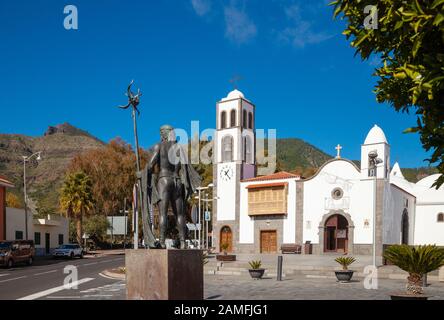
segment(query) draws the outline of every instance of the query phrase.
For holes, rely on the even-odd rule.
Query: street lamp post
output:
[[[373,206],[373,247],[372,258],[373,266],[376,267],[376,217],[377,195],[377,165],[383,162],[379,157],[378,159],[378,154],[376,150],[372,150],[374,151],[370,151],[368,155],[369,159],[369,170],[372,177],[373,175],[373,197],[374,201]]]
[[[205,201],[205,199],[202,199],[201,196],[201,191],[209,189],[213,187],[213,184],[211,183],[206,187],[199,187],[197,188],[198,192],[198,224],[200,228],[198,235],[199,250],[201,247],[201,241],[204,235],[202,226],[201,211],[201,201]],[[201,233],[202,231],[202,235]]]
[[[24,195],[24,199],[25,219],[25,239],[28,240],[28,220],[27,205],[28,207],[27,200],[27,194],[26,173],[26,163],[30,161],[33,157],[36,157],[36,160],[39,161],[41,160],[41,152],[37,152],[29,156],[22,156],[23,160],[23,175]]]
[[[208,219],[206,217],[208,210],[208,193],[205,193],[205,211],[204,215],[205,225],[205,240],[204,245],[205,243],[205,249],[209,250],[208,249]]]

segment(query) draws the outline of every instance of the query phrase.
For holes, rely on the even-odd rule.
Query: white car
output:
[[[77,244],[65,244],[67,245],[62,245],[55,249],[53,253],[53,258],[65,257],[73,259],[75,257],[83,258],[83,248],[81,247]]]

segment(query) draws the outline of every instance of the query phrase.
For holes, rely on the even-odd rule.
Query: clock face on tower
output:
[[[222,181],[229,181],[233,178],[234,174],[233,170],[230,166],[224,165],[226,166],[222,166],[219,173],[219,176]]]

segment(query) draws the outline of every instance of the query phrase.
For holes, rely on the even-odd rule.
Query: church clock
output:
[[[220,179],[224,181],[229,181],[233,178],[234,174],[234,172],[231,166],[225,165],[221,167],[219,174]]]

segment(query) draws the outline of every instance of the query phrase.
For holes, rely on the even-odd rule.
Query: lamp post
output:
[[[373,197],[374,201],[373,208],[373,249],[372,256],[373,266],[376,267],[376,217],[377,195],[377,165],[383,162],[379,157],[378,159],[378,154],[376,150],[372,150],[374,151],[370,151],[368,155],[369,159],[369,175],[373,177]]]
[[[124,198],[124,203],[123,210],[119,211],[124,214],[124,249],[126,249],[126,245],[127,229],[127,214],[130,212],[127,209],[127,204],[126,206],[127,200],[128,199]]]
[[[23,160],[23,175],[24,193],[24,197],[25,217],[25,240],[28,240],[28,222],[27,203],[27,194],[26,173],[26,163],[30,161],[33,157],[36,157],[36,160],[39,161],[41,160],[41,155],[42,151],[34,153],[30,156],[22,156]]]
[[[201,247],[202,234],[201,233],[203,228],[201,226],[202,222],[201,217],[201,201],[203,201],[205,200],[201,198],[201,191],[209,189],[213,187],[214,186],[211,182],[207,187],[199,187],[197,188],[198,192],[198,224],[200,227],[200,229],[198,234],[198,238],[199,250]]]

